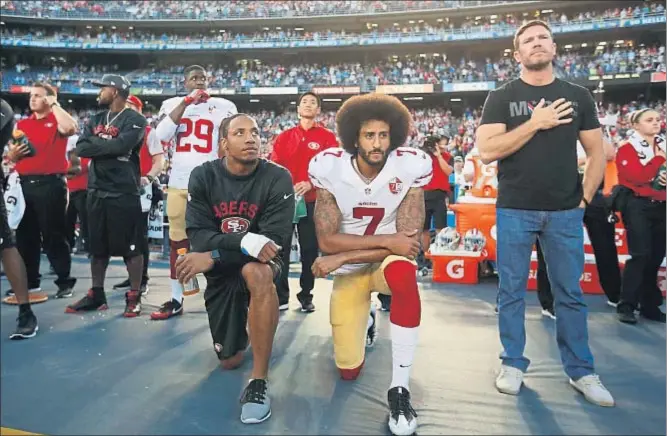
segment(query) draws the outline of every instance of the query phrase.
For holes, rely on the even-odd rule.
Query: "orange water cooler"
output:
[[[469,229],[477,228],[486,238],[486,246],[482,253],[482,257],[491,261],[496,261],[496,214],[495,199],[485,199],[481,198],[464,196],[455,204],[448,206],[456,214],[456,229],[462,238]]]

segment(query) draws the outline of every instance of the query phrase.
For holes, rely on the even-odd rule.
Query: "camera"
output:
[[[421,150],[428,154],[432,155],[437,153],[438,151],[437,146],[439,142],[442,138],[438,137],[439,136],[429,135],[424,141],[421,147]]]
[[[424,141],[421,147],[421,150],[428,154],[433,155],[440,153],[438,146],[439,142],[445,140],[449,141],[449,135],[429,135]]]

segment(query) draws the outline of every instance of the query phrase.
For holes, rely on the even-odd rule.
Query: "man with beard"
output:
[[[91,259],[92,286],[87,295],[66,309],[66,313],[74,313],[108,309],[104,286],[104,280],[110,256],[124,256],[130,280],[130,289],[126,294],[125,317],[137,317],[141,311],[141,295],[140,290],[143,266],[143,256],[141,252],[142,226],[140,222],[142,215],[139,194],[140,181],[139,156],[147,124],[146,117],[127,107],[126,103],[130,89],[130,83],[124,76],[106,73],[95,86],[101,87],[98,104],[109,108],[91,117],[76,146],[76,156],[91,159],[88,180],[87,206],[89,226],[89,247]]]
[[[236,106],[228,100],[209,96],[206,89],[208,83],[205,68],[194,64],[184,69],[185,89],[190,93],[185,97],[174,97],[163,102],[158,117],[158,122],[155,132],[157,139],[174,147],[171,162],[171,170],[168,182],[166,205],[166,212],[169,221],[171,298],[150,316],[154,320],[164,320],[183,314],[183,296],[196,294],[198,290],[185,294],[182,284],[176,278],[175,264],[179,249],[188,249],[190,245],[185,230],[185,215],[188,192],[188,183],[192,170],[199,165],[218,158],[219,127],[224,119],[237,112]]]
[[[330,322],[332,326],[335,363],[343,380],[356,380],[365,362],[365,346],[372,344],[376,319],[374,311],[369,315],[371,292],[375,291],[393,296],[390,312],[392,351],[392,378],[388,393],[390,415],[388,425],[393,435],[412,435],[417,429],[416,413],[411,405],[409,386],[410,370],[414,359],[421,316],[421,303],[416,277],[416,257],[420,250],[420,240],[425,218],[425,202],[422,188],[432,179],[432,159],[419,149],[403,147],[412,126],[409,110],[396,97],[380,94],[367,94],[350,98],[340,108],[335,119],[343,149],[322,151],[310,161],[309,174],[317,195],[314,218],[319,246],[326,255],[316,259],[312,267],[315,277],[324,277],[331,273],[335,275],[331,297]]]
[[[550,27],[543,21],[531,21],[518,28],[514,40],[514,59],[522,65],[521,77],[488,94],[477,135],[480,157],[485,165],[498,160],[497,235],[497,256],[499,280],[498,310],[500,339],[504,350],[501,355],[502,364],[495,386],[502,393],[515,395],[519,393],[529,361],[524,355],[525,341],[525,297],[532,248],[537,238],[543,251],[555,300],[557,340],[565,370],[571,385],[583,394],[588,401],[603,406],[613,407],[615,401],[595,373],[593,357],[588,342],[587,309],[579,283],[584,264],[583,223],[584,212],[597,190],[603,177],[605,166],[603,139],[595,103],[589,91],[582,87],[557,79],[554,75],[552,63],[556,50]],[[581,142],[588,158],[582,179],[578,173],[577,139]]]
[[[276,138],[271,156],[271,160],[285,167],[291,173],[294,183],[295,195],[297,202],[301,197],[305,200],[307,215],[298,220],[297,229],[300,248],[302,268],[300,279],[300,291],[297,295],[303,312],[313,312],[315,308],[312,302],[312,291],[314,287],[314,279],[311,268],[319,252],[313,218],[315,202],[315,191],[308,177],[308,166],[313,156],[325,149],[339,146],[335,135],[330,131],[315,121],[320,112],[320,101],[318,96],[311,91],[300,96],[297,103],[297,110],[299,118],[299,125],[295,127],[284,131]],[[288,274],[290,269],[286,267],[283,271],[278,287],[281,311],[288,309],[289,291]],[[290,250],[283,250],[283,262],[289,266]]]
[[[282,264],[280,250],[289,250],[295,205],[292,197],[294,192],[290,175],[284,168],[259,158],[260,134],[256,121],[248,115],[237,114],[224,120],[220,126],[221,138],[220,146],[226,157],[197,166],[190,175],[186,216],[186,230],[193,252],[178,258],[176,268],[178,280],[183,284],[199,273],[206,273],[207,287],[204,296],[214,348],[223,369],[236,369],[242,362],[249,338],[252,344],[253,364],[251,379],[242,396],[241,422],[249,424],[262,422],[270,417],[271,409],[267,389],[267,381],[270,357],[279,314],[277,293],[274,282],[280,275]]]

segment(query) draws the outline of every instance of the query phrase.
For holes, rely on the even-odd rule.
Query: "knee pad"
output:
[[[241,366],[244,360],[244,352],[242,349],[233,356],[226,359],[220,359],[220,363],[223,370],[233,370]]]
[[[364,360],[359,367],[351,369],[346,369],[338,368],[341,376],[341,379],[348,381],[352,381],[357,379],[360,374],[362,369],[365,362]]]
[[[390,322],[402,327],[411,328],[419,326],[421,317],[421,305],[416,276],[416,266],[410,262],[405,260],[400,260],[391,263],[386,266],[383,273],[387,284],[392,294],[392,302],[390,312]]]

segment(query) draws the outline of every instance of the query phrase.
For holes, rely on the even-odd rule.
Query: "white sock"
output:
[[[172,299],[176,300],[177,302],[181,303],[183,299],[183,286],[178,280],[174,279],[170,279],[171,286],[172,292]]]
[[[390,323],[390,330],[391,334],[393,363],[392,370],[392,379],[390,389],[397,386],[402,386],[409,390],[409,380],[417,344],[418,340],[418,327],[410,328],[403,327]]]

